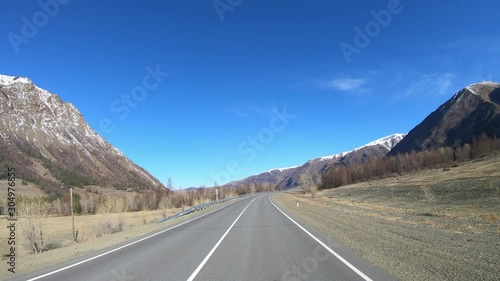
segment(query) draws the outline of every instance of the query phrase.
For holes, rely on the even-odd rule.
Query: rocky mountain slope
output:
[[[131,161],[94,131],[85,120],[82,115],[71,103],[62,101],[60,97],[36,86],[28,78],[0,75],[0,166],[12,166],[16,168],[18,177],[37,184],[49,193],[54,192],[63,181],[67,185],[81,186],[88,185],[113,186],[119,188],[153,189],[164,186],[157,179]],[[4,178],[6,173],[3,168],[0,175]]]
[[[276,185],[286,178],[294,173],[298,166],[294,167],[272,169],[262,173],[250,176],[241,180],[234,181],[226,185],[236,186],[243,185],[247,185],[252,183],[257,185],[268,184]]]
[[[400,141],[405,137],[405,134],[395,134],[374,141],[350,151],[334,155],[316,158],[309,161],[300,166],[287,168],[273,169],[263,173],[251,176],[241,180],[228,183],[233,186],[246,185],[252,183],[259,184],[268,183],[276,185],[281,188],[290,188],[299,185],[301,174],[312,175],[316,175],[328,171],[332,166],[339,165],[346,165],[363,163],[369,160],[383,157]]]
[[[408,135],[391,150],[388,155],[395,155],[399,153],[408,153],[413,150],[418,151],[444,146],[456,147],[471,142],[473,138],[485,133],[490,137],[500,137],[500,83],[490,82],[481,82],[468,86],[457,93],[408,133]]]

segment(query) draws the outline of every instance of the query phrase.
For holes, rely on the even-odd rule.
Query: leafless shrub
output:
[[[43,242],[47,239],[43,221],[48,216],[50,205],[46,197],[36,196],[38,197],[29,197],[19,196],[17,199],[17,208],[21,230],[22,239],[24,245],[30,253],[39,253],[46,250],[46,246]]]
[[[98,214],[102,214],[111,213],[112,211],[112,201],[110,196],[109,195],[107,196],[101,194],[99,196],[96,208],[96,213]]]
[[[62,213],[62,206],[60,198],[58,198],[52,202],[52,213],[56,215],[61,215]]]
[[[120,232],[124,230],[124,224],[125,226],[124,218],[120,216],[115,220],[113,221],[111,218],[107,217],[105,218],[100,220],[97,229],[96,233],[96,237],[101,237],[105,235],[112,234],[118,232]]]
[[[432,191],[430,187],[426,185],[422,185],[424,186],[420,186],[420,188],[424,195],[424,198],[426,202],[426,211],[425,215],[429,216],[433,216],[436,215],[432,212],[432,208],[431,205],[436,199],[435,195]]]
[[[160,214],[162,218],[167,218],[167,210],[165,209],[160,209]]]
[[[302,187],[303,191],[307,193],[311,193],[312,198],[316,197],[316,193],[318,189],[318,187],[317,180],[314,179],[318,177],[311,176],[307,174],[302,174],[300,177],[300,184]]]
[[[96,232],[88,231],[83,231],[79,234],[77,242],[82,242],[90,240],[97,238],[97,234]]]
[[[126,202],[126,207],[127,211],[138,211],[140,202],[138,199],[138,194],[131,193],[127,193],[125,198]]]
[[[424,186],[420,186],[420,188],[422,191],[424,195],[425,200],[430,203],[435,201],[436,199],[436,198],[430,187],[426,185],[422,185]]]
[[[141,220],[143,224],[144,225],[149,223],[149,216],[145,214],[142,214],[141,216]]]
[[[97,234],[96,232],[96,237],[101,237],[105,235],[110,234],[113,232],[113,224],[110,218],[106,218],[106,219],[100,221],[98,225]]]
[[[158,208],[163,210],[166,209],[172,208],[173,206],[172,200],[170,196],[168,195],[163,195],[160,200],[158,204]]]
[[[117,213],[123,212],[127,211],[127,200],[126,195],[106,195],[100,194],[98,200],[97,199],[96,213],[100,214]]]

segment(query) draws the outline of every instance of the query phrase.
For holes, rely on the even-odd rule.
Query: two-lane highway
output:
[[[360,259],[334,242],[325,238],[313,229],[308,229],[274,205],[271,193],[252,196],[199,218],[167,229],[152,236],[148,236],[124,245],[30,274],[15,280],[115,280],[119,281],[135,280],[271,280],[393,280],[390,276]]]

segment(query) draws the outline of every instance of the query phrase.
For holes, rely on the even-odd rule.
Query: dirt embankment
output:
[[[279,205],[334,239],[352,249],[364,258],[403,280],[499,280],[500,258],[500,156],[495,156],[490,158],[465,164],[447,171],[441,169],[427,171],[411,175],[352,185],[336,189],[319,192],[315,198],[297,191],[282,193],[273,198]],[[300,201],[300,207],[296,208],[296,201]]]

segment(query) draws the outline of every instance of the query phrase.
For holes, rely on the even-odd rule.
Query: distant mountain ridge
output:
[[[0,75],[0,166],[15,166],[18,172],[18,177],[37,184],[50,193],[63,184],[77,186],[91,185],[112,186],[122,189],[130,187],[141,189],[165,188],[162,183],[142,168],[136,165],[94,131],[87,123],[80,112],[71,103],[62,101],[60,97],[36,86],[30,79],[24,77]],[[490,137],[500,137],[500,83],[485,81],[473,84],[461,90],[438,108],[407,134],[395,134],[376,140],[347,152],[312,159],[299,166],[274,169],[226,184],[228,186],[269,183],[285,189],[300,185],[300,175],[318,175],[327,171],[336,166],[359,164],[370,160],[413,151],[420,151],[445,146],[455,147],[471,142],[473,138],[484,133]],[[5,178],[5,168],[0,173],[1,178]]]
[[[446,102],[439,107],[408,133],[409,134],[388,153],[389,156],[401,153],[408,153],[413,150],[420,151],[444,146],[455,147],[463,145],[466,143],[471,143],[474,137],[477,137],[484,133],[490,137],[500,137],[500,83],[486,81],[473,84],[461,90]]]
[[[120,188],[134,187],[141,189],[151,189],[163,187],[162,183],[142,168],[136,165],[94,131],[85,120],[80,112],[71,103],[62,101],[60,97],[36,86],[32,81],[24,77],[0,75],[0,164],[15,166],[18,171],[18,177],[34,182],[47,189],[59,185],[63,182],[69,185],[85,185],[89,184],[113,186]]]
[[[300,182],[300,177],[302,174],[315,175],[326,172],[332,167],[338,165],[347,165],[364,163],[369,160],[383,157],[400,141],[405,137],[405,134],[394,134],[376,140],[362,146],[349,151],[329,156],[319,157],[308,161],[302,165],[294,167],[274,169],[236,181],[226,184],[233,186],[252,184],[262,184],[267,183],[276,185],[284,189],[298,186]]]

